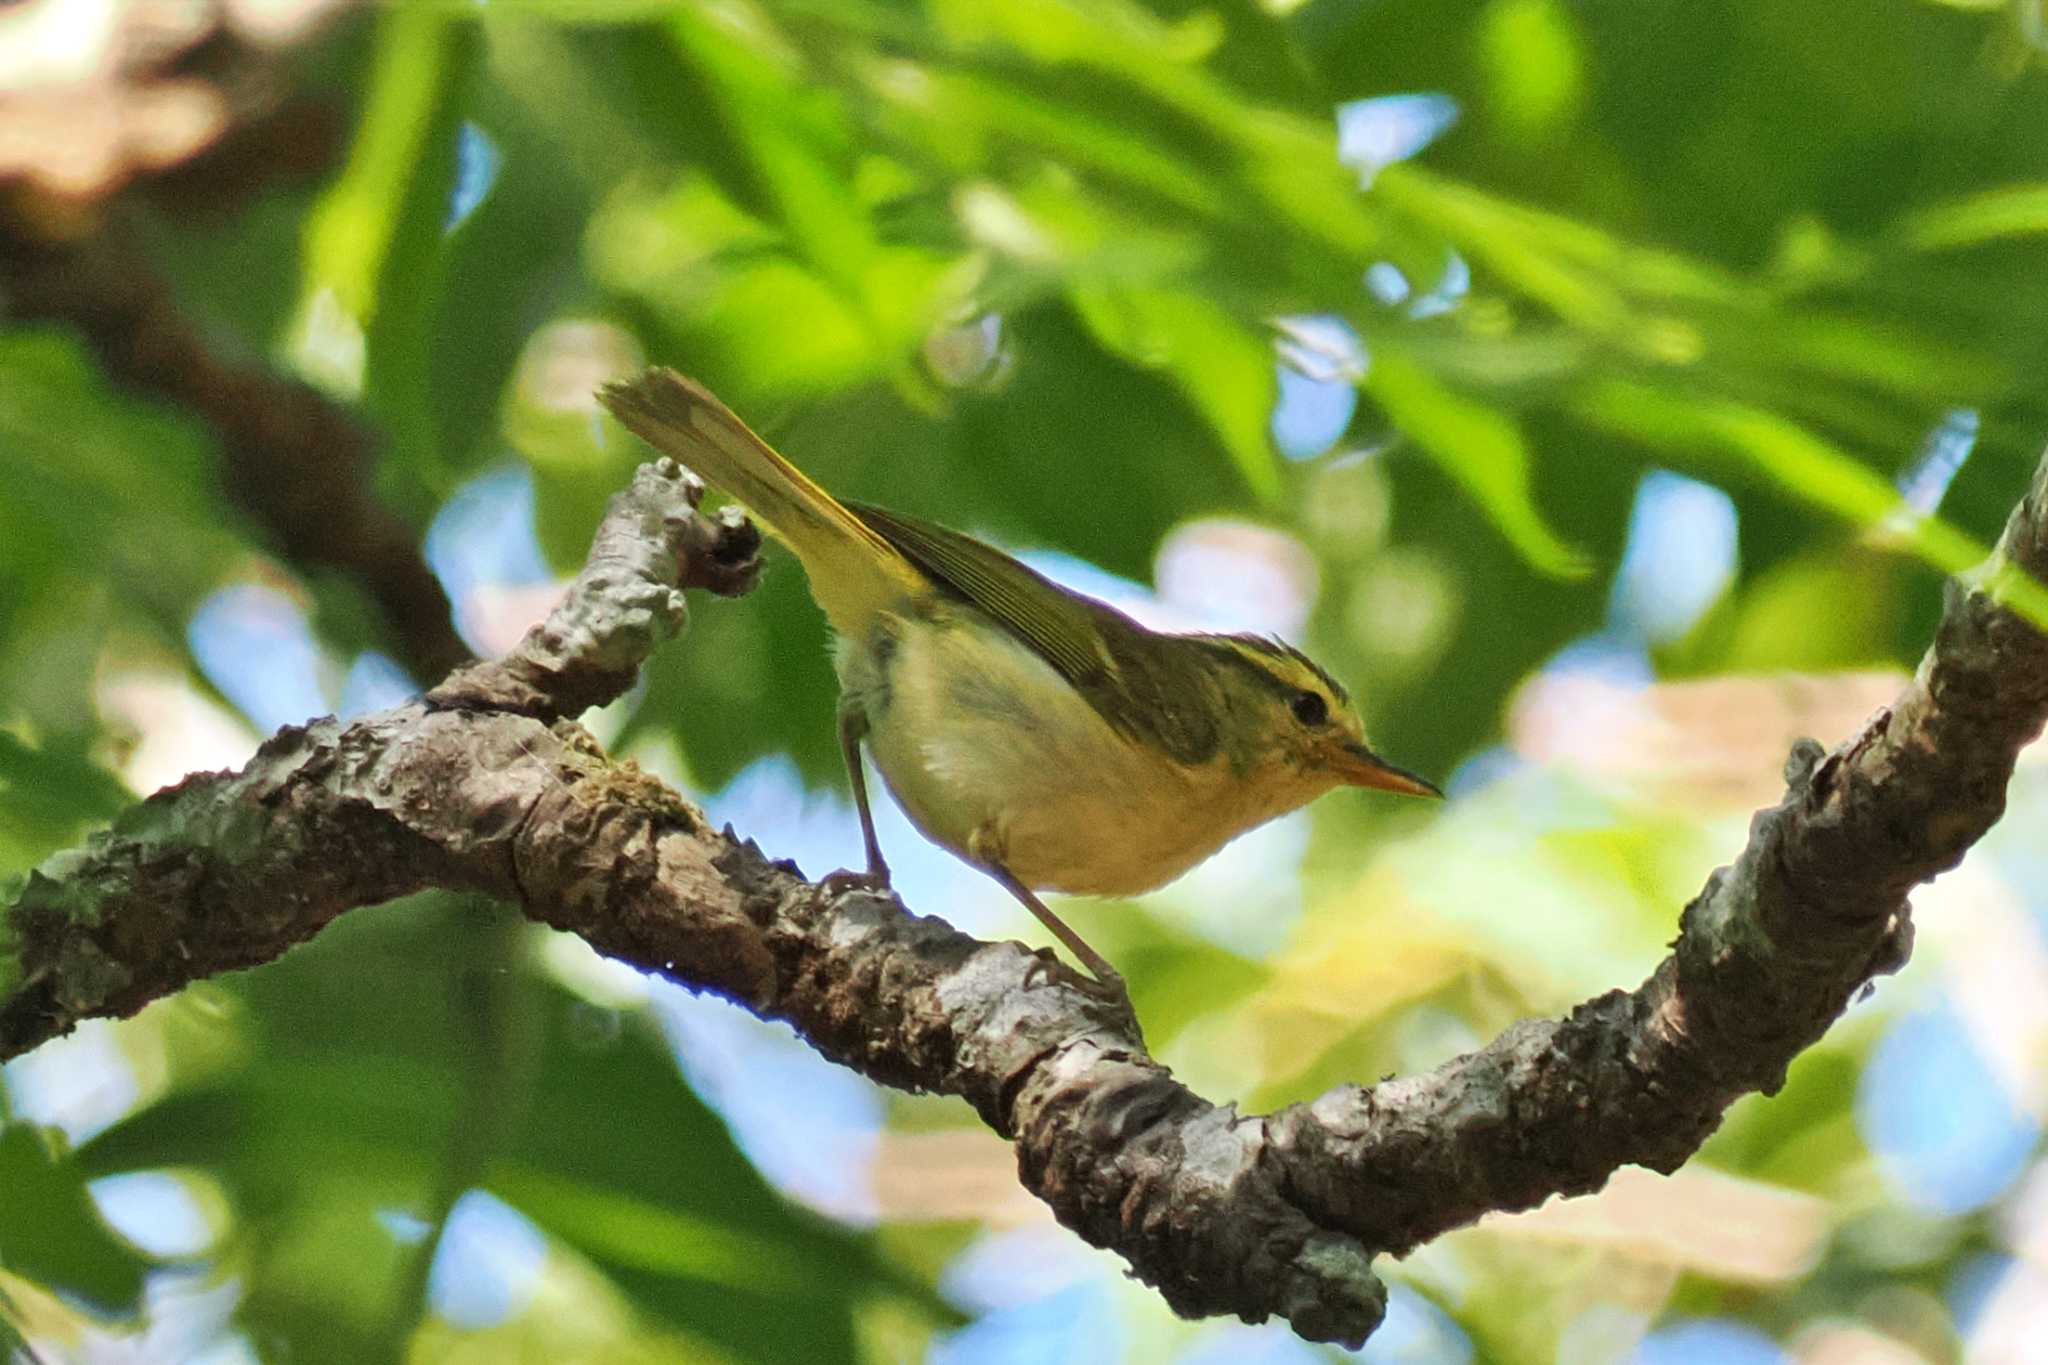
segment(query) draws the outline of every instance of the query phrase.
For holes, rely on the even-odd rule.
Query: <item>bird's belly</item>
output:
[[[1086,895],[1127,896],[1149,891],[1179,877],[1238,832],[1183,807],[1163,810],[1142,792],[1083,790],[1068,791],[1060,799],[1013,810],[1006,838],[1011,872],[1034,889]]]
[[[992,734],[971,723],[940,722],[923,731],[908,762],[882,758],[885,744],[876,744],[878,765],[893,795],[927,837],[967,857],[976,832],[1001,853],[1006,869],[1031,889],[1118,897],[1148,891],[1181,875],[1242,828],[1241,822],[1223,817],[1226,802],[1191,803],[1176,774],[1144,772],[1147,764],[1122,761],[1103,752],[1082,753],[1042,735]]]
[[[1244,810],[1245,789],[1221,759],[1201,769],[1186,769],[1119,734],[1043,661],[1006,637],[966,640],[932,631],[907,640],[891,663],[885,704],[870,708],[870,749],[879,772],[912,821],[932,840],[970,859],[971,840],[1000,851],[1006,870],[1032,889],[1080,894],[1131,896],[1176,878],[1236,834],[1278,812]]]

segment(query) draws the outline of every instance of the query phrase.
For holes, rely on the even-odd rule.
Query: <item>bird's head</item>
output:
[[[1251,635],[1208,636],[1217,653],[1218,681],[1227,700],[1225,747],[1250,781],[1297,787],[1303,801],[1338,785],[1358,786],[1416,796],[1441,797],[1438,787],[1382,758],[1366,742],[1361,718],[1348,693],[1327,672],[1295,648],[1277,640]]]

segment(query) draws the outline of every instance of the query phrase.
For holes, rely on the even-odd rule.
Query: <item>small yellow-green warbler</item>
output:
[[[1374,754],[1346,691],[1292,646],[1252,635],[1156,633],[1105,604],[1058,586],[1003,552],[957,532],[876,507],[838,502],[767,445],[707,389],[672,370],[656,369],[605,390],[602,400],[629,429],[744,503],[801,560],[811,592],[835,630],[839,736],[864,835],[868,883],[885,888],[889,873],[877,841],[859,751],[863,739],[890,791],[926,837],[985,870],[1016,896],[1104,983],[1120,984],[1113,968],[1034,894],[1035,890],[1114,896],[1146,892],[1179,876],[1233,837],[1344,784],[1433,797],[1437,788]]]

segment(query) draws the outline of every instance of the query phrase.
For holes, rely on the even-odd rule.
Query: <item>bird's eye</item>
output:
[[[1298,693],[1291,701],[1290,708],[1293,715],[1302,725],[1310,727],[1320,726],[1328,720],[1328,705],[1324,697],[1315,691],[1305,690]]]

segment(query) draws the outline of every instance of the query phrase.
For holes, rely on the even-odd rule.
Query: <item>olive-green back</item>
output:
[[[1216,681],[1204,637],[1159,635],[1106,604],[1063,588],[1004,552],[959,532],[872,505],[849,502],[844,505],[951,596],[972,605],[1049,664],[1117,730],[1138,740],[1152,743],[1188,763],[1212,758],[1218,748]]]

